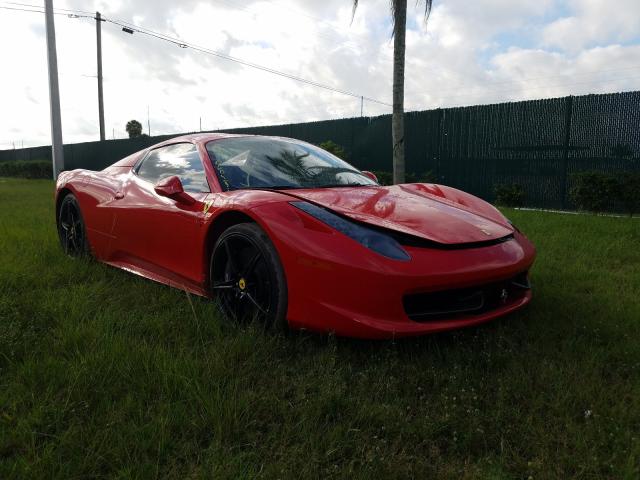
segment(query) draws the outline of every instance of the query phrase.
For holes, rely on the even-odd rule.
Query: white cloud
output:
[[[617,0],[627,8],[628,19],[604,0],[575,0],[562,4],[557,0],[444,0],[436,3],[426,30],[421,7],[410,2],[409,29],[407,33],[406,106],[410,109],[638,88],[640,72],[640,46],[633,42],[640,13],[634,0]],[[114,1],[56,0],[56,7],[102,12],[105,17],[130,21],[242,59],[387,102],[391,100],[392,47],[388,0],[362,0],[353,21],[349,0],[262,0],[174,1],[164,0]],[[200,116],[204,129],[212,129],[305,121],[359,115],[360,99],[320,89],[135,33],[129,36],[107,22],[103,26],[103,53],[107,136],[123,137],[125,122],[136,117],[145,127],[149,104],[152,134],[197,130]],[[0,10],[0,42],[20,47],[0,49],[0,62],[11,74],[0,77],[0,149],[11,143],[46,144],[50,140],[45,42],[42,15]],[[56,22],[62,105],[63,135],[66,142],[96,140],[98,135],[95,65],[95,26],[92,20],[57,17]],[[388,113],[390,108],[366,102],[365,115]]]
[[[586,47],[600,46],[615,42],[623,42],[637,38],[640,31],[640,2],[636,0],[570,0],[569,4],[571,15],[559,18],[549,24],[544,30],[542,36],[544,45],[555,47],[575,53]]]

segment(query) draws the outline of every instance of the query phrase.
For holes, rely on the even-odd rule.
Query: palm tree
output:
[[[405,181],[404,134],[404,86],[405,54],[406,47],[405,43],[406,29],[407,0],[390,0],[390,4],[393,23],[394,49],[393,74],[393,103],[392,126],[393,164],[393,182],[397,184]],[[428,19],[432,5],[432,0],[424,0],[425,8],[425,21]],[[353,12],[354,16],[358,5],[358,0],[353,0]]]
[[[126,130],[129,135],[130,138],[136,138],[142,136],[142,126],[140,122],[136,120],[131,120],[127,122],[126,126]]]

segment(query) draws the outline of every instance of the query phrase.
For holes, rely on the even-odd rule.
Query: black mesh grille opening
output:
[[[526,290],[530,289],[527,272],[523,272],[511,278],[500,282],[466,288],[405,295],[403,301],[405,312],[411,320],[425,322],[446,319],[453,319],[465,316],[476,315],[496,309],[504,305],[516,302],[524,297]]]

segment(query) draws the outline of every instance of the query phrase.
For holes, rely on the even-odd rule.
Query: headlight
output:
[[[518,227],[516,225],[515,226],[511,220],[505,217],[505,218],[507,221],[514,229],[516,231],[519,233],[521,233]]]
[[[409,255],[395,239],[381,233],[345,219],[323,208],[307,202],[301,201],[290,202],[292,205],[347,236],[355,240],[364,246],[377,253],[391,259],[405,261],[410,259]]]

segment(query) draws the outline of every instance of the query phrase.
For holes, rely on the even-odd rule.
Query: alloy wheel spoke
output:
[[[270,305],[268,299],[270,295],[269,287],[263,284],[269,280],[263,277],[262,271],[259,267],[263,258],[261,251],[255,242],[240,235],[233,235],[222,240],[215,251],[212,265],[219,265],[212,268],[211,290],[216,293],[220,301],[220,306],[225,314],[232,318],[239,320],[248,320],[252,317],[269,317]]]
[[[82,247],[84,240],[84,233],[82,228],[82,224],[80,224],[74,231],[74,236],[77,242],[78,249],[80,250]]]
[[[235,276],[238,272],[239,271],[236,265],[232,250],[231,249],[229,239],[224,240],[224,246],[227,256],[227,261],[233,276]]]
[[[74,252],[76,252],[78,251],[78,247],[76,235],[70,235],[69,238],[70,241]]]
[[[71,202],[64,202],[59,215],[59,235],[63,250],[67,255],[74,256],[80,255],[84,253],[84,240],[85,233],[82,218],[78,207]]]
[[[247,298],[262,314],[266,315],[267,313],[259,304],[255,299],[248,291],[243,294],[243,298]]]
[[[242,275],[244,278],[248,278],[253,272],[261,256],[259,251],[256,251],[256,252],[245,267]]]
[[[237,282],[238,281],[232,280],[227,281],[218,283],[214,283],[212,287],[214,290],[219,289],[232,289],[236,286]]]

